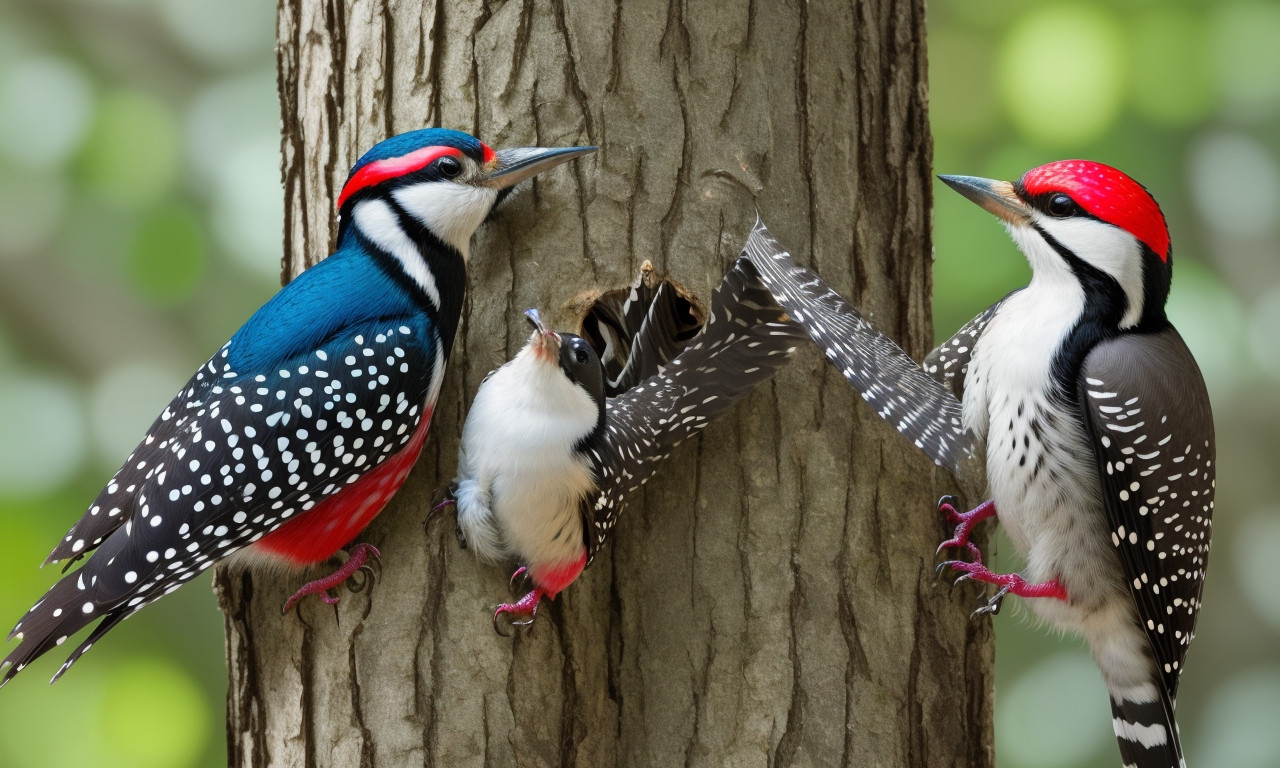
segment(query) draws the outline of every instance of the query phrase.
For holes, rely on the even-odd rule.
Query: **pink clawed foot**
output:
[[[545,592],[542,588],[535,587],[514,604],[504,604],[499,606],[494,613],[493,620],[495,631],[503,637],[510,637],[510,627],[521,627],[531,625],[535,619],[538,606]],[[522,576],[525,569],[521,568],[512,578],[513,582],[517,576]]]
[[[997,512],[993,501],[988,500],[969,512],[961,513],[954,507],[955,497],[948,495],[939,500],[938,511],[946,514],[949,523],[954,526],[952,538],[941,543],[935,553],[940,553],[943,549],[953,547],[967,547],[977,562],[981,562],[981,555],[977,547],[969,541],[974,528],[982,521],[996,516]]]
[[[340,585],[358,571],[363,570],[371,576],[373,572],[367,562],[370,553],[376,559],[380,558],[380,551],[369,543],[359,543],[350,549],[348,559],[340,568],[330,575],[310,582],[301,587],[285,604],[282,612],[287,614],[301,598],[317,593],[326,604],[336,604],[340,598],[329,594],[329,590]]]
[[[983,606],[977,609],[973,615],[988,614],[998,614],[1004,597],[1009,594],[1026,598],[1053,598],[1067,600],[1067,592],[1056,579],[1046,582],[1034,584],[1028,582],[1018,574],[996,574],[985,567],[981,562],[945,561],[937,567],[938,572],[948,567],[961,572],[955,583],[967,580],[974,580],[1000,586],[999,591]]]

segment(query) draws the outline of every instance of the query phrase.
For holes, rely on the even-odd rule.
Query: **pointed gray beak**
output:
[[[547,329],[543,323],[537,309],[529,309],[524,313],[526,318],[535,330],[528,343],[533,346],[536,355],[541,355],[545,361],[552,362],[557,359],[561,343],[561,337],[556,333]]]
[[[940,175],[939,179],[971,201],[1002,220],[1012,224],[1026,223],[1031,218],[1031,210],[1017,195],[1011,182],[969,176],[949,175]]]
[[[543,334],[548,333],[541,319],[539,311],[535,308],[532,308],[525,311],[524,315],[529,322],[535,329],[538,332]]]
[[[481,185],[499,189],[510,188],[541,172],[573,159],[596,151],[596,146],[551,148],[529,147],[498,150],[487,168],[487,174],[479,181]]]

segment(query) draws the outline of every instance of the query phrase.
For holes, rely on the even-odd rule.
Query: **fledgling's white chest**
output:
[[[492,560],[513,558],[528,566],[549,567],[578,560],[585,546],[579,504],[596,486],[587,459],[573,450],[575,444],[592,430],[598,412],[588,396],[564,377],[553,364],[527,358],[524,353],[496,372],[478,393],[463,431],[457,490],[459,522],[470,546],[482,557]]]

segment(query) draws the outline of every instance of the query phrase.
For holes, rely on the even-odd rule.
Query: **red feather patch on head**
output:
[[[442,156],[464,157],[462,151],[454,147],[442,146],[427,146],[398,157],[388,158],[371,162],[359,169],[347,182],[338,198],[336,206],[339,210],[351,195],[360,190],[383,182],[391,178],[402,176],[421,169]],[[493,152],[486,147],[486,157]]]
[[[1157,203],[1143,186],[1119,170],[1101,163],[1082,160],[1065,160],[1047,164],[1026,172],[1020,181],[1027,194],[1034,196],[1056,192],[1066,193],[1084,210],[1101,220],[1125,230],[1152,249],[1164,261],[1168,260],[1169,236],[1165,219]]]

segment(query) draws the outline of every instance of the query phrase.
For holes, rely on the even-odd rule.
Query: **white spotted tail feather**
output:
[[[766,381],[790,361],[804,335],[761,282],[755,268],[746,258],[739,258],[712,296],[707,320],[702,330],[660,374],[654,375],[622,394],[607,400],[607,421],[602,440],[585,448],[597,480],[597,492],[583,503],[583,517],[588,521],[589,555],[593,557],[606,540],[620,513],[624,497],[646,483],[675,446],[699,431],[743,397],[752,388]]]
[[[938,381],[926,374],[898,345],[863,318],[857,310],[810,270],[797,265],[758,219],[744,254],[759,271],[760,277],[792,319],[801,326],[828,358],[878,414],[940,466],[959,477],[974,458],[974,445],[972,435],[963,427],[961,402]]]

